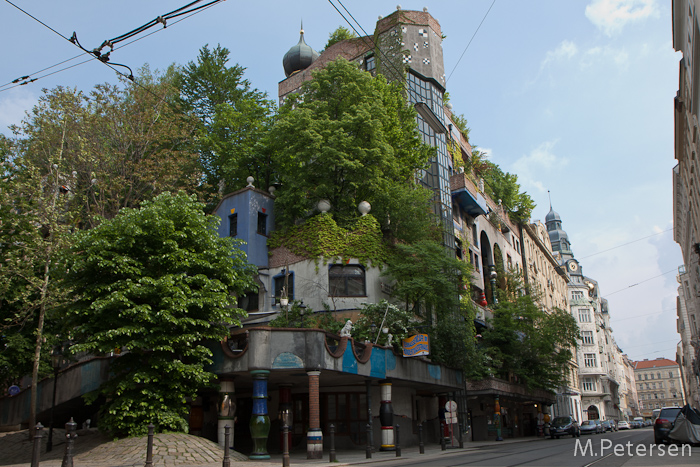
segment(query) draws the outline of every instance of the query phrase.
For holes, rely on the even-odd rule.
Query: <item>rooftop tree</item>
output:
[[[280,186],[276,202],[279,226],[287,227],[313,215],[317,202],[323,198],[330,201],[334,218],[342,228],[349,226],[358,215],[357,206],[362,201],[369,201],[374,211],[384,213],[377,219],[385,228],[392,218],[401,216],[380,194],[415,188],[414,179],[416,171],[425,167],[433,151],[420,140],[416,127],[414,110],[408,106],[398,84],[389,84],[382,75],[376,77],[359,69],[357,65],[341,58],[314,72],[313,79],[304,83],[299,93],[289,95],[280,110],[279,117],[270,135],[270,147]],[[421,206],[404,205],[400,209],[404,212],[415,209],[415,218],[428,216]]]

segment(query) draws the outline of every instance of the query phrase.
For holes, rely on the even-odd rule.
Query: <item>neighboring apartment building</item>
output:
[[[681,337],[681,339],[677,347],[676,361],[680,367],[686,402],[695,408],[700,408],[700,375],[695,370],[694,365],[697,365],[695,350],[692,344],[693,340],[693,336],[697,336],[698,330],[695,315],[688,311],[693,308],[692,294],[690,290],[689,276],[686,272],[685,267],[681,265],[677,279],[679,283],[677,303],[677,330]]]
[[[545,219],[546,226],[551,243],[554,257],[562,268],[566,269],[570,278],[568,285],[568,299],[569,309],[579,326],[581,335],[577,351],[578,377],[580,390],[581,416],[578,420],[595,419],[617,419],[621,417],[619,389],[620,385],[621,371],[616,370],[616,365],[621,363],[621,357],[613,338],[609,322],[608,301],[601,296],[597,281],[583,275],[581,266],[574,257],[567,233],[563,230],[561,216],[551,208]]]
[[[637,386],[635,382],[634,363],[629,359],[627,355],[623,354],[621,356],[622,365],[619,391],[620,397],[620,403],[621,419],[630,420],[640,415],[638,400]]]
[[[687,388],[688,393],[694,396],[698,394],[700,377],[700,337],[697,329],[700,319],[700,236],[700,142],[699,138],[700,102],[700,23],[698,19],[698,0],[673,0],[673,48],[683,53],[679,65],[679,89],[674,100],[674,135],[675,157],[679,163],[673,170],[674,208],[674,239],[680,245],[684,264],[683,272],[681,273],[683,289],[682,308],[679,325],[687,326],[685,330],[681,332],[683,357],[681,361],[686,380],[691,387]],[[688,402],[696,408],[700,408],[700,401],[695,397],[690,397]]]
[[[682,407],[685,403],[679,365],[674,361],[664,358],[634,362],[635,378],[639,400],[639,405],[642,415],[646,418],[652,418],[654,409],[672,406]]]

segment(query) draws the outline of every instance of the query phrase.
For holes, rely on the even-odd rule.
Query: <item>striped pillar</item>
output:
[[[269,370],[254,370],[250,372],[253,377],[253,395],[252,393],[253,405],[249,427],[254,445],[254,449],[249,458],[253,460],[264,459],[271,459],[267,451],[267,441],[270,429],[270,420],[268,414],[267,399],[268,395],[267,386],[267,380],[269,376]]]
[[[323,459],[323,438],[320,420],[320,397],[319,393],[320,379],[320,371],[307,371],[309,378],[309,430],[307,433],[307,459]]]
[[[230,432],[229,447],[233,449],[233,432],[236,409],[236,404],[234,383],[232,378],[225,378],[220,381],[218,412],[218,444],[223,447],[225,443],[225,425],[231,427]]]
[[[391,388],[392,384],[389,380],[385,380],[380,383],[380,390],[381,398],[379,418],[381,425],[381,442],[380,451],[391,451],[395,450],[393,420],[393,411],[391,399]]]

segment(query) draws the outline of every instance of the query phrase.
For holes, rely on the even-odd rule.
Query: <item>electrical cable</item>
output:
[[[604,250],[579,258],[577,259],[583,259],[587,258],[606,252],[640,241],[645,239],[665,233],[673,230],[673,228],[669,228],[669,229],[646,236],[617,246]]]
[[[659,275],[646,279],[634,284],[630,285],[627,287],[616,291],[611,293],[605,294],[604,293],[605,297],[609,297],[611,295],[624,291],[628,289],[649,281],[663,276],[673,272],[677,272],[677,268],[672,270],[668,271]]]
[[[0,93],[4,92],[19,86],[25,85],[43,78],[88,62],[95,58],[109,66],[109,63],[99,59],[95,54],[81,47],[80,48],[92,58],[63,69],[34,78],[30,78],[36,74],[55,67],[82,56],[82,54],[62,61],[54,65],[47,67],[32,74],[18,78],[4,85],[0,86]],[[192,13],[172,23],[172,25],[176,24],[186,19],[207,9],[215,4],[226,0],[215,0],[199,7],[179,14],[177,16],[184,14]],[[8,0],[4,0],[30,17],[63,38],[72,43],[74,42],[67,38],[46,24],[24,10],[18,7]],[[163,30],[162,28],[119,46],[113,49],[117,50]],[[115,72],[128,79],[129,77],[110,66]],[[202,0],[198,0],[173,12],[179,11]],[[142,87],[139,83],[132,79],[130,80]],[[152,94],[161,99],[163,97]],[[5,87],[11,84],[15,86]],[[152,92],[145,88],[148,92]],[[126,65],[115,64],[122,66]]]
[[[493,0],[491,5],[482,19],[479,25],[473,34],[467,45],[461,55],[450,74],[446,80],[446,84],[447,83],[459,64],[464,55],[481,27],[496,1],[497,0]]]

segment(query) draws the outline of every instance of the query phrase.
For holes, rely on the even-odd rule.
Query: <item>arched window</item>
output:
[[[365,271],[363,267],[356,265],[331,265],[329,268],[329,296],[345,296],[349,297],[366,296],[366,284]]]

